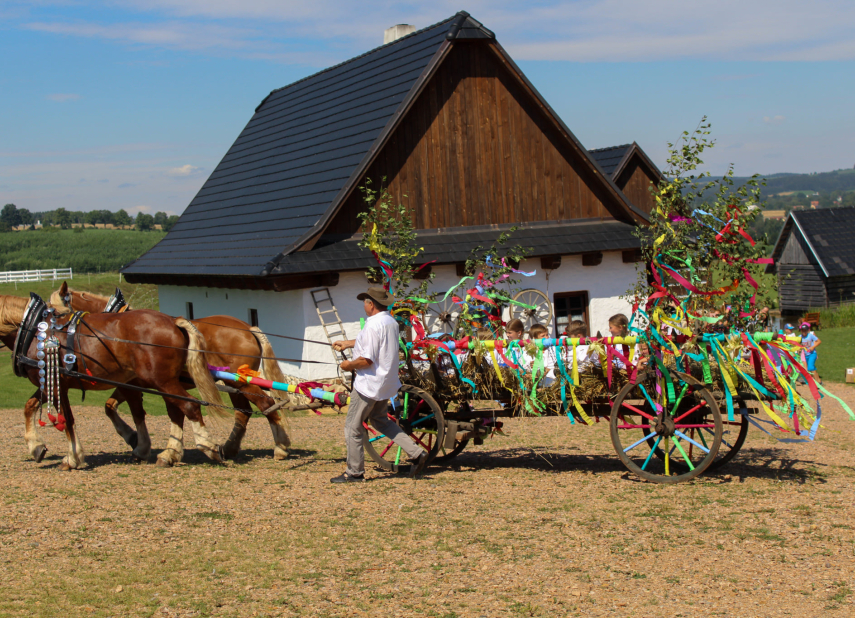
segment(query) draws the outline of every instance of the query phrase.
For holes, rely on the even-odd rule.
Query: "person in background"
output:
[[[477,328],[476,334],[476,338],[481,341],[485,341],[494,340],[495,338],[493,333],[490,329],[485,327]]]
[[[817,355],[816,348],[821,344],[821,340],[811,331],[811,325],[807,321],[800,324],[801,343],[804,349],[806,366],[807,369],[819,384],[823,383],[816,368]]]
[[[517,319],[510,320],[505,328],[505,339],[508,341],[517,340],[515,341],[521,340],[525,329],[521,320]]]
[[[593,364],[593,360],[589,357],[590,349],[588,345],[578,345],[576,348],[576,355],[578,370],[581,373],[590,370]],[[588,331],[587,325],[582,320],[573,320],[568,326],[566,332],[568,337],[572,338],[585,338]],[[572,347],[562,348],[562,358],[569,373],[572,369],[573,352]]]
[[[388,418],[387,413],[390,398],[396,395],[401,385],[398,375],[399,359],[399,330],[397,322],[387,310],[395,301],[383,287],[371,287],[364,293],[358,294],[357,299],[362,300],[367,317],[364,328],[354,340],[338,340],[331,345],[337,352],[353,348],[353,359],[343,361],[340,366],[343,371],[354,371],[355,375],[345,426],[345,440],[347,449],[346,472],[330,480],[334,483],[364,481],[364,441],[367,435],[362,423],[369,421],[380,432],[388,437],[401,447],[410,458],[411,466],[410,477],[421,473],[427,459],[427,452],[415,444],[411,438],[395,423]]]
[[[625,337],[629,336],[628,327],[629,321],[626,315],[622,314],[615,314],[609,320],[609,330],[611,337]],[[634,355],[634,361],[640,370],[647,366],[647,347],[636,344]],[[614,361],[615,366],[620,369],[625,369],[626,365],[622,359],[616,357]],[[619,347],[624,356],[628,358],[629,350],[629,345],[623,345]]]
[[[544,368],[544,375],[540,383],[541,386],[550,386],[555,380],[555,368],[556,364],[555,351],[555,347],[543,348],[542,356]],[[548,330],[544,325],[536,324],[529,329],[529,335],[532,341],[547,338],[548,334]],[[528,371],[532,372],[536,357],[532,357],[526,354],[526,363]]]

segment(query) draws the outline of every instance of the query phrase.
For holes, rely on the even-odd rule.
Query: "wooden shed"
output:
[[[820,308],[855,302],[855,207],[791,211],[776,243],[773,254],[774,264],[766,269],[777,274],[779,287],[780,307],[783,314],[796,314],[811,308]]]

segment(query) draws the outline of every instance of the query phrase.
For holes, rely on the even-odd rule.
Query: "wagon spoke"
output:
[[[705,405],[706,405],[706,401],[692,408],[674,420],[675,424],[681,420],[699,409]]]
[[[690,470],[694,470],[694,466],[691,460],[684,450],[682,446],[680,445],[679,440],[675,439],[674,443],[676,447],[680,452],[687,464]]]
[[[624,402],[622,405],[627,408],[640,415],[650,420],[655,420],[655,417],[631,405]]]
[[[663,436],[657,436],[653,446],[645,459],[644,463],[641,467],[642,470],[645,470],[660,441]]]
[[[710,452],[708,448],[706,448],[697,442],[693,440],[681,432],[676,430],[674,434],[679,436],[688,442],[696,446],[701,449],[706,453]]]
[[[629,446],[622,450],[625,454],[626,453],[643,443],[648,441],[648,440],[650,436],[646,435],[645,436],[636,442]]]

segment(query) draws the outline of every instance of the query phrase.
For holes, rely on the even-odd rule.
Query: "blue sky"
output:
[[[384,28],[402,22],[424,27],[464,9],[489,27],[586,148],[636,141],[663,167],[668,143],[708,115],[718,144],[706,159],[710,171],[721,174],[732,161],[738,174],[823,171],[855,166],[855,36],[855,4],[851,0],[777,1],[588,0],[576,2],[398,2],[251,0],[115,0],[100,2],[33,0],[22,2],[0,0],[0,201],[37,211],[56,207],[181,213],[270,90],[380,45]]]

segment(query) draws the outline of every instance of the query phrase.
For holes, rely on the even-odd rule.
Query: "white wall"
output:
[[[323,342],[327,340],[317,314],[309,289],[284,292],[212,289],[178,286],[159,286],[161,311],[173,315],[185,315],[185,302],[193,302],[195,319],[217,314],[227,314],[248,321],[248,308],[258,309],[260,328],[267,333],[285,335]],[[635,264],[622,263],[621,252],[605,252],[600,266],[582,266],[581,256],[563,256],[561,267],[550,272],[548,281],[538,258],[524,261],[519,268],[525,271],[537,270],[535,277],[521,277],[516,289],[535,288],[547,293],[551,301],[556,293],[575,291],[588,291],[590,332],[608,334],[608,318],[617,313],[631,314],[631,306],[620,298],[636,281]],[[337,376],[333,356],[329,346],[270,337],[278,357],[318,361],[323,364],[280,362],[285,373],[313,380]],[[343,323],[348,338],[355,338],[359,331],[359,318],[364,317],[363,304],[355,298],[369,286],[363,272],[347,272],[341,274],[339,284],[329,289]],[[434,267],[436,275],[431,289],[444,293],[459,281],[454,265]]]

